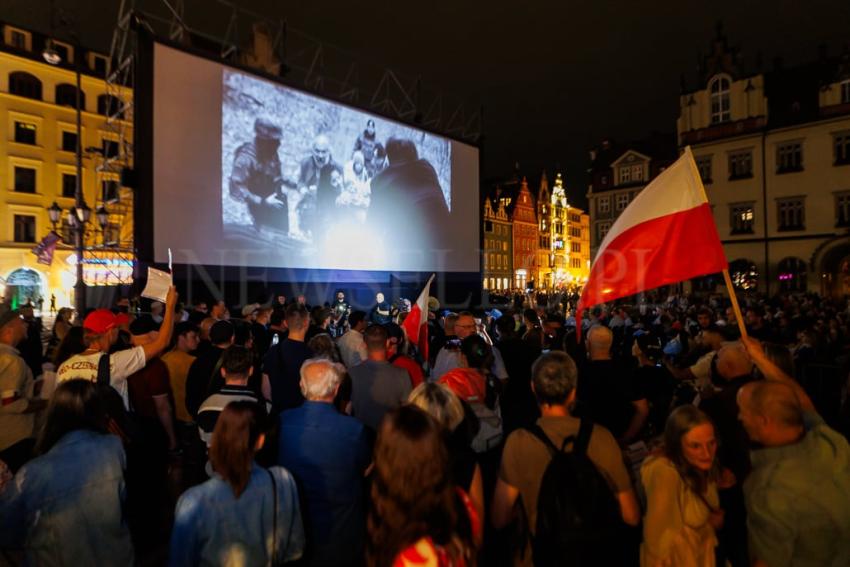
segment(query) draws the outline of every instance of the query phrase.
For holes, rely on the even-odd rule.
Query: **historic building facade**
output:
[[[783,291],[809,291],[832,295],[850,295],[850,51],[834,58],[822,53],[818,61],[792,68],[777,66],[771,71],[746,71],[739,54],[732,50],[719,29],[710,53],[702,62],[697,85],[680,96],[680,113],[677,123],[679,147],[692,146],[736,286],[772,293]],[[697,290],[712,290],[723,283],[719,278],[704,278],[693,282]]]
[[[534,281],[537,269],[538,227],[534,202],[526,179],[523,178],[513,204],[511,219],[513,227],[512,233],[513,247],[513,288],[525,289],[530,282]]]
[[[482,254],[483,276],[483,289],[493,291],[511,290],[513,284],[513,227],[507,213],[508,198],[499,198],[494,205],[489,196],[484,201],[483,223],[484,241],[484,249]]]
[[[133,265],[132,244],[132,194],[121,186],[120,176],[125,152],[114,129],[107,128],[107,114],[122,121],[129,136],[131,125],[131,106],[120,103],[132,99],[131,93],[124,89],[110,91],[104,78],[108,64],[107,57],[0,22],[0,114],[6,134],[0,137],[0,296],[13,305],[43,299],[48,306],[52,294],[58,306],[72,305],[76,257],[69,234],[68,211],[75,204],[76,170],[76,65],[81,65],[83,171],[82,182],[85,201],[92,212],[85,239],[84,278],[89,285],[106,285],[132,282]],[[31,250],[53,227],[47,210],[55,202],[63,211],[55,230],[63,239],[56,249],[52,265],[38,264]],[[104,226],[97,223],[94,211],[102,206],[106,214]],[[57,65],[48,64],[43,57],[48,52],[59,60]]]

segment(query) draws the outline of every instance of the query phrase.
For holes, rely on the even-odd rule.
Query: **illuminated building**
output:
[[[92,218],[85,239],[84,280],[92,286],[132,283],[132,195],[121,184],[122,157],[125,153],[113,128],[107,127],[107,114],[118,117],[129,133],[131,126],[130,105],[124,107],[108,88],[105,77],[108,61],[106,56],[86,50],[78,52],[72,44],[50,39],[50,45],[62,60],[58,65],[50,65],[41,57],[49,39],[41,34],[0,23],[0,114],[5,120],[6,135],[0,138],[0,293],[10,305],[43,298],[45,309],[49,308],[51,295],[55,295],[57,307],[72,305],[76,258],[68,231],[67,210],[73,205],[76,180],[76,107],[75,66],[80,57],[82,96],[83,189],[85,200],[92,210],[104,205],[107,213],[103,230]],[[70,243],[57,245],[52,265],[39,264],[30,250],[52,229],[47,210],[54,202],[63,210],[62,218],[56,225],[56,232]],[[133,97],[123,88],[119,97],[126,101]]]
[[[763,71],[757,62],[748,70],[741,55],[729,47],[720,28],[709,53],[701,62],[697,85],[679,95],[680,113],[677,124],[679,147],[692,146],[736,286],[754,288],[762,292],[808,291],[841,297],[850,294],[850,69],[850,50],[836,57],[822,50],[818,60],[794,67],[784,67],[779,61],[771,71]],[[713,291],[724,286],[720,277],[707,277],[692,281],[695,291]]]
[[[484,250],[482,255],[483,273],[483,287],[488,290],[495,291],[509,290],[512,286],[513,244],[513,236],[512,226],[507,213],[509,198],[505,197],[499,198],[494,204],[488,196],[485,200],[483,219],[484,225]]]
[[[585,282],[589,273],[590,246],[589,239],[589,217],[580,209],[571,206],[568,201],[562,175],[558,172],[550,192],[548,179],[544,171],[542,176],[538,194],[537,207],[539,231],[537,260],[538,280],[545,289],[580,286]]]
[[[538,229],[534,203],[531,193],[528,187],[527,180],[523,178],[513,206],[511,217],[512,224],[514,287],[525,290],[534,280],[537,270]]]

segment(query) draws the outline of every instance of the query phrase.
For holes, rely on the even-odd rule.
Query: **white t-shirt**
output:
[[[125,406],[129,410],[127,380],[128,376],[145,367],[146,361],[143,346],[138,346],[133,348],[116,352],[110,355],[110,385],[122,396]],[[58,367],[56,379],[57,384],[67,380],[76,379],[84,379],[97,382],[98,366],[102,353],[96,352],[92,354],[81,354],[73,356]]]

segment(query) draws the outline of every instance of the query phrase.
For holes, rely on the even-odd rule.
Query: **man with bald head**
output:
[[[850,447],[844,437],[827,426],[818,414],[805,391],[766,357],[759,342],[744,338],[747,350],[766,380],[744,385],[738,393],[739,417],[750,438],[762,448],[751,452],[752,470],[744,485],[750,553],[754,566],[832,566],[847,565],[850,560]]]
[[[438,353],[431,374],[431,380],[435,381],[451,370],[460,367],[461,363],[460,356],[460,341],[471,335],[478,333],[478,323],[473,313],[465,311],[458,314],[452,327],[455,340],[448,340]],[[492,347],[493,361],[490,371],[496,377],[504,383],[509,379],[502,356],[497,347]],[[447,317],[446,327],[447,339],[449,335],[449,317]]]
[[[635,380],[631,368],[624,363],[613,360],[611,352],[614,337],[611,329],[603,325],[595,325],[590,328],[586,337],[587,361],[583,366],[578,385],[579,411],[582,415],[607,428],[620,443],[627,443],[635,439],[641,432],[649,413],[649,407],[645,392]]]
[[[303,505],[303,515],[307,524],[309,554],[305,558],[305,564],[312,566],[358,565],[365,533],[365,508],[363,500],[363,476],[370,462],[370,446],[365,428],[357,419],[337,413],[333,401],[345,372],[344,367],[325,359],[313,358],[305,361],[300,370],[300,387],[305,400],[300,407],[282,412],[279,418],[280,429],[278,463],[290,471],[296,480]]]

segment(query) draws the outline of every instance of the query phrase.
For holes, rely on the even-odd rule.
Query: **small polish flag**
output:
[[[411,310],[403,321],[402,326],[405,330],[410,341],[418,346],[419,352],[421,353],[423,360],[428,361],[428,333],[427,329],[428,319],[428,300],[430,292],[430,286],[435,276],[433,273],[428,280],[415,303],[411,305]]]
[[[726,270],[728,265],[691,149],[686,147],[683,155],[642,190],[615,222],[602,242],[592,265],[589,277],[577,306],[577,332],[581,332],[582,313],[586,308],[651,289],[693,278]]]

